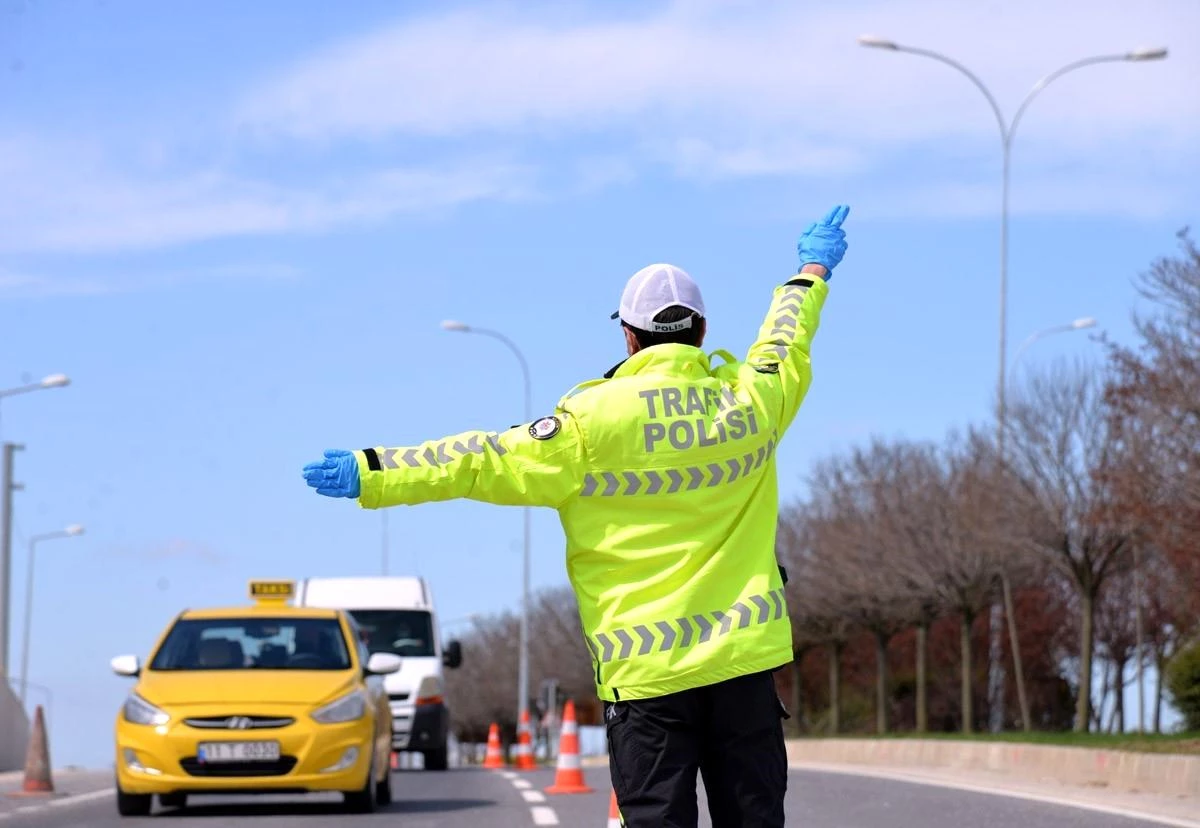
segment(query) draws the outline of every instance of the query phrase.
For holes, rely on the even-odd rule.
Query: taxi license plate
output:
[[[280,757],[280,746],[278,742],[271,741],[231,742],[211,742],[198,744],[197,760],[202,763],[241,762],[265,762],[278,761]]]

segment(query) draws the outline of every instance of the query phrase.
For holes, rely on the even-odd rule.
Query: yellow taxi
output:
[[[144,666],[135,655],[113,658],[113,672],[138,679],[117,717],[115,729],[117,804],[121,816],[149,815],[156,794],[162,807],[181,809],[194,794],[342,792],[347,809],[364,814],[391,801],[392,716],[381,676],[399,671],[402,659],[392,653],[369,653],[356,622],[344,610],[292,607],[294,581],[251,581],[252,606],[188,610],[178,615],[160,637]]]

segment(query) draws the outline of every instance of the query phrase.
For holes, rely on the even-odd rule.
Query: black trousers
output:
[[[612,782],[625,828],[696,828],[698,822],[697,771],[703,778],[713,828],[776,828],[784,825],[784,798],[788,781],[782,719],[789,717],[776,691],[771,672],[762,672],[654,699],[604,703]]]

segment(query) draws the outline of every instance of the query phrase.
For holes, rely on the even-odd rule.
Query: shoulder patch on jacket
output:
[[[549,439],[557,434],[561,429],[561,422],[558,417],[551,415],[540,419],[531,424],[529,428],[529,433],[534,439],[543,440]]]

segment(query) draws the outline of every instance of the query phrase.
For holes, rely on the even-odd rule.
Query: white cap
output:
[[[642,268],[630,278],[622,294],[619,310],[612,315],[613,320],[619,318],[630,327],[648,332],[668,333],[691,328],[694,318],[690,316],[680,321],[664,323],[654,321],[654,317],[667,308],[679,306],[689,309],[700,317],[704,317],[704,305],[699,288],[687,272],[673,265],[660,263]]]

